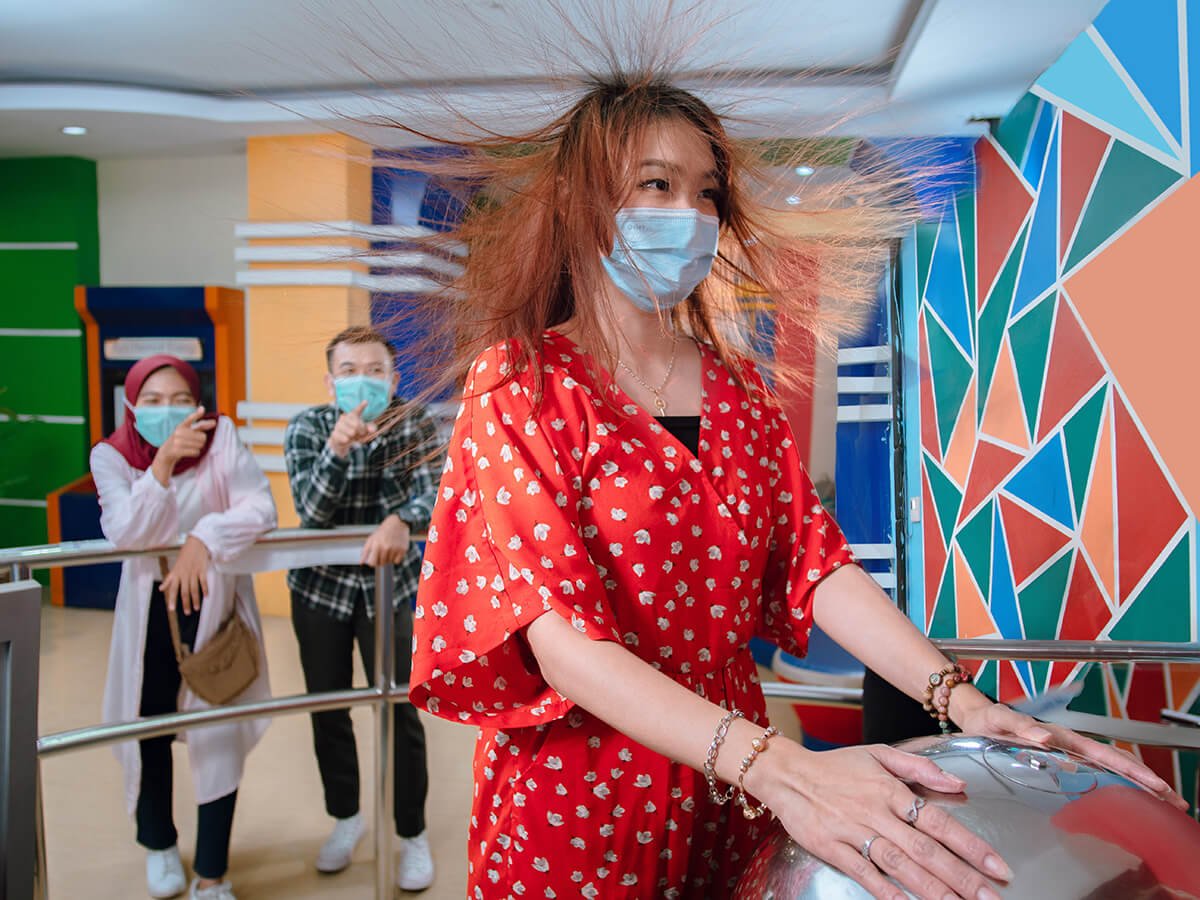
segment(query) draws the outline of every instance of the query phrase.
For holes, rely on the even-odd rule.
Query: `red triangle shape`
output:
[[[988,137],[977,142],[975,152],[977,192],[977,309],[982,309],[990,289],[1015,240],[1032,204],[1033,198],[1011,165],[1002,156],[1003,151]]]
[[[931,363],[926,332],[926,318],[922,312],[919,321],[919,380],[921,435],[921,445],[937,462],[941,463],[940,443],[938,433],[936,410],[932,388],[933,380]]]
[[[1077,553],[1074,561],[1073,570],[1058,635],[1060,640],[1094,640],[1108,623],[1110,619],[1110,611],[1098,586],[1083,557]]]
[[[1138,663],[1133,666],[1126,701],[1126,708],[1130,718],[1142,721],[1159,721],[1161,710],[1168,707],[1166,684],[1162,663]]]
[[[1068,542],[1071,537],[1044,520],[1029,512],[1002,494],[999,499],[1015,582],[1018,586]]]
[[[1051,663],[1047,684],[1047,689],[1065,684],[1073,671],[1076,664],[1070,661],[1057,661]]]
[[[1115,452],[1119,554],[1119,574],[1118,595],[1120,604],[1124,602],[1187,518],[1187,514],[1138,428],[1120,395],[1114,392]]]
[[[983,439],[977,445],[964,492],[964,498],[957,522],[962,523],[1025,458],[1020,455]]]
[[[1040,414],[1037,441],[1041,441],[1074,407],[1078,402],[1105,375],[1105,369],[1097,358],[1079,321],[1070,305],[1059,296],[1056,320],[1050,346],[1049,361]]]
[[[934,609],[938,596],[947,557],[946,545],[940,527],[927,473],[922,469],[922,524],[924,555],[925,607],[926,632],[928,632]]]
[[[1108,135],[1068,113],[1062,112],[1061,141],[1062,158],[1070,161],[1070,165],[1063,165],[1060,186],[1060,261],[1065,258],[1069,242],[1110,139]]]

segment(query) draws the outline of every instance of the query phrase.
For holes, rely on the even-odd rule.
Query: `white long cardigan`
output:
[[[268,481],[251,454],[239,441],[233,421],[220,417],[209,452],[196,467],[171,479],[169,487],[163,487],[150,471],[135,470],[113,446],[101,442],[92,450],[90,463],[101,505],[101,526],[105,537],[121,549],[141,549],[165,544],[191,533],[207,546],[212,561],[207,573],[208,593],[202,602],[195,647],[200,650],[235,608],[259,640],[260,671],[257,679],[235,703],[268,699],[270,690],[261,626],[251,576],[225,573],[222,568],[278,522]],[[153,582],[162,579],[157,558],[137,558],[124,561],[115,612],[103,708],[104,722],[128,721],[139,717],[147,623]],[[179,734],[188,746],[197,803],[202,804],[224,797],[239,786],[246,756],[268,727],[266,718],[210,726]],[[115,752],[124,769],[128,813],[135,811],[141,775],[140,753],[136,741],[116,745]],[[183,684],[178,701],[180,711],[209,707]]]

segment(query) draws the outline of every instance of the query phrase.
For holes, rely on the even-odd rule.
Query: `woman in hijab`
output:
[[[169,628],[168,607],[177,613],[181,641],[194,651],[202,649],[232,614],[239,615],[259,642],[259,659],[264,661],[260,622],[250,576],[223,573],[222,567],[276,525],[276,512],[268,482],[249,451],[240,443],[234,423],[201,407],[199,377],[189,364],[171,356],[159,355],[140,360],[130,369],[125,382],[126,418],[111,436],[93,448],[90,463],[101,506],[103,535],[122,550],[141,550],[185,540],[169,569],[152,556],[124,561],[116,605],[103,712],[106,723],[208,706],[182,682]],[[235,900],[225,877],[236,794],[246,757],[268,724],[262,719],[232,722],[191,730],[186,737],[199,812],[191,897],[203,900]],[[172,813],[172,735],[117,745],[116,753],[125,771],[127,810],[136,817],[138,842],[147,850],[147,886],[151,897],[173,897],[187,889]],[[257,679],[237,698],[246,701],[266,699],[270,693],[266,664],[261,662]]]

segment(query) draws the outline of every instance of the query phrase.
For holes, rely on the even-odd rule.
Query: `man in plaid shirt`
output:
[[[393,348],[379,331],[359,325],[340,332],[326,347],[327,383],[333,403],[307,409],[290,422],[285,433],[285,457],[295,506],[305,528],[368,524],[378,526],[367,539],[359,566],[323,566],[289,571],[288,582],[292,596],[292,618],[309,692],[349,689],[352,685],[353,650],[356,640],[369,681],[374,675],[374,565],[395,564],[396,593],[396,679],[407,682],[411,668],[412,598],[417,588],[422,556],[409,537],[427,530],[440,478],[440,459],[430,457],[437,444],[436,426],[425,410],[416,410],[380,429],[378,417],[397,406]],[[312,714],[314,742],[328,813],[336,819],[333,832],[318,854],[316,866],[325,873],[344,870],[366,828],[360,809],[358,758],[348,709]],[[424,807],[428,783],[424,731],[414,706],[395,704],[395,822],[402,849],[396,884],[404,890],[422,890],[433,881],[433,864],[425,832]]]

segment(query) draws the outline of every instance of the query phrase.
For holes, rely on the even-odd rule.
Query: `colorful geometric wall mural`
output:
[[[1113,0],[990,135],[976,144],[976,187],[949,205],[939,222],[920,226],[908,245],[906,323],[920,375],[906,400],[907,431],[921,449],[909,455],[910,495],[921,494],[923,515],[910,536],[910,611],[934,636],[1189,641],[1197,640],[1197,512],[1200,508],[1200,462],[1192,407],[1200,386],[1193,367],[1200,341],[1196,237],[1200,221],[1200,113],[1200,0]],[[1085,677],[1081,703],[1095,713],[1156,719],[1163,706],[1200,714],[1200,667],[1145,665],[1093,670],[1070,663],[989,662],[978,673],[983,688],[1011,700]],[[1169,753],[1144,752],[1145,759],[1194,796],[1196,770]]]

